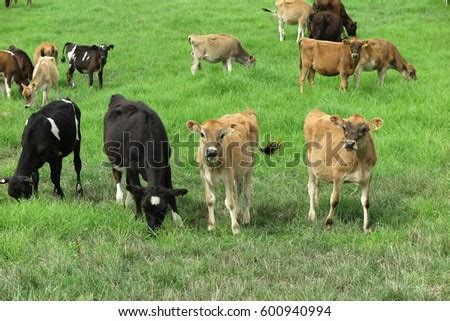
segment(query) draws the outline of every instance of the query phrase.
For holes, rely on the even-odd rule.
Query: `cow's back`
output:
[[[232,36],[225,34],[212,34],[208,35],[193,35],[189,36],[189,40],[193,47],[199,50],[203,54],[207,54],[214,57],[228,57],[234,55],[237,51],[240,45],[239,40]]]
[[[341,43],[327,41],[323,41],[306,38],[302,38],[300,42],[301,59],[305,61],[309,65],[313,66],[313,68],[321,74],[327,76],[334,76],[340,73],[344,68],[351,67],[351,52],[348,46]]]
[[[52,86],[56,85],[59,79],[59,73],[56,64],[55,58],[53,57],[44,56],[40,58],[33,72],[33,82],[44,82],[49,84]]]

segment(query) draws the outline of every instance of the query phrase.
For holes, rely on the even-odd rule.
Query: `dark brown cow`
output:
[[[313,13],[309,16],[309,25],[308,23],[310,38],[318,40],[324,40],[340,42],[342,40],[341,35],[343,31],[343,27],[342,20],[338,15],[331,11],[330,10]]]
[[[313,5],[314,11],[325,11],[327,10],[335,12],[339,16],[341,17],[344,26],[349,36],[356,37],[357,22],[354,22],[347,13],[344,6],[340,0],[316,0]]]
[[[299,44],[300,54],[300,66],[301,70],[300,81],[300,88],[302,95],[304,91],[304,81],[307,77],[311,85],[314,85],[314,76],[316,71],[322,75],[327,76],[333,76],[340,75],[341,79],[341,83],[340,88],[345,91],[348,86],[348,78],[352,75],[359,60],[361,50],[363,43],[355,39],[349,40],[345,40],[341,43],[317,40],[306,38],[302,38]]]
[[[9,51],[13,53],[16,59],[24,77],[25,78],[30,81],[31,81],[34,68],[30,58],[29,57],[26,53],[26,52],[12,45],[8,48]]]
[[[12,0],[5,0],[5,5],[6,7],[10,7],[10,6],[12,2]],[[27,5],[31,6],[32,4],[32,0],[27,0]],[[14,0],[14,3],[17,3],[17,0]]]

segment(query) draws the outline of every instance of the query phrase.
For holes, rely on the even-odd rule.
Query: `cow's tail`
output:
[[[65,63],[63,62],[65,62],[65,57],[67,53],[67,46],[72,43],[68,42],[66,42],[63,48],[62,53],[61,62]]]
[[[261,7],[262,11],[267,12],[274,14],[276,14],[276,9],[272,10],[266,8],[262,8]]]
[[[261,152],[267,155],[272,155],[274,154],[282,148],[283,144],[281,141],[276,141],[278,142],[270,142],[264,147],[259,147],[260,152]]]

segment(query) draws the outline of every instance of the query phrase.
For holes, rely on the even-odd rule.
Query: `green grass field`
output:
[[[86,76],[75,73],[76,89],[69,89],[64,78],[69,65],[59,63],[61,97],[68,96],[81,107],[84,200],[75,199],[75,177],[71,155],[63,161],[62,186],[67,197],[64,201],[53,199],[48,164],[41,169],[40,197],[19,203],[9,197],[5,186],[0,186],[0,300],[450,300],[449,250],[449,70],[450,10],[439,0],[344,0],[347,11],[358,24],[359,38],[385,38],[395,43],[404,57],[417,68],[418,82],[405,82],[396,71],[388,71],[384,87],[377,86],[375,72],[362,74],[362,89],[355,91],[352,77],[348,93],[339,92],[339,78],[317,76],[315,89],[306,84],[304,97],[300,95],[298,86],[299,64],[295,27],[288,25],[286,42],[279,43],[276,19],[259,8],[273,6],[273,0],[169,0],[165,1],[121,0],[87,1],[35,0],[31,9],[21,0],[11,9],[0,7],[2,26],[1,49],[13,44],[33,55],[35,46],[44,41],[54,42],[60,50],[67,41],[85,44],[114,43],[104,74],[104,89],[99,90],[96,77],[93,90],[88,88]],[[177,202],[186,227],[177,230],[169,214],[157,237],[150,237],[145,221],[135,221],[133,210],[115,205],[115,184],[102,152],[103,117],[111,95],[116,93],[148,103],[159,113],[171,138],[192,139],[184,124],[190,119],[201,121],[252,107],[258,112],[262,142],[266,135],[288,142],[283,155],[271,157],[276,166],[268,166],[262,157],[255,171],[252,223],[237,236],[232,236],[222,188],[217,193],[216,217],[219,225],[214,233],[207,232],[207,211],[198,167],[173,164],[173,185],[189,189],[189,193]],[[365,235],[362,230],[362,210],[356,185],[345,185],[332,231],[324,229],[331,187],[323,183],[317,224],[308,223],[307,171],[302,162],[290,167],[294,156],[302,154],[304,117],[313,107],[344,116],[359,112],[369,119],[378,116],[384,119],[383,128],[374,134],[379,160],[374,172],[371,191],[372,234]],[[250,70],[236,64],[230,76],[220,66],[203,63],[203,69],[193,78],[190,72],[191,58],[187,35],[219,32],[230,33],[240,38],[245,48],[257,57],[256,67]],[[25,121],[38,107],[26,110],[14,84],[12,100],[0,95],[0,177],[12,175],[20,152],[20,139]],[[179,160],[192,163],[192,156],[182,149]]]

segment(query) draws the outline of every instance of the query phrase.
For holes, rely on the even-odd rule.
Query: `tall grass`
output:
[[[88,88],[86,77],[75,73],[76,88],[71,90],[65,82],[66,64],[59,63],[61,96],[69,96],[82,110],[82,147],[84,200],[75,199],[75,177],[71,156],[63,161],[62,186],[67,197],[62,201],[51,198],[52,187],[47,164],[41,171],[40,197],[19,203],[8,197],[5,186],[0,186],[0,300],[236,300],[240,299],[315,300],[449,300],[449,201],[448,168],[449,160],[449,96],[448,57],[450,33],[448,26],[450,14],[440,1],[375,0],[369,1],[345,0],[347,11],[358,22],[360,38],[385,38],[395,43],[402,55],[417,68],[418,82],[407,82],[395,71],[388,71],[384,88],[376,85],[376,73],[363,73],[361,90],[355,90],[352,79],[348,93],[339,93],[339,78],[317,76],[315,88],[306,85],[303,97],[298,90],[298,49],[295,43],[296,28],[288,26],[286,42],[278,42],[276,19],[259,8],[273,6],[272,1],[200,0],[141,1],[135,0],[73,1],[35,0],[31,9],[20,1],[10,9],[0,8],[2,26],[1,49],[13,44],[31,54],[41,41],[55,42],[60,50],[67,41],[85,44],[114,43],[104,74],[104,90],[99,90],[96,78],[93,89]],[[169,216],[156,237],[150,237],[144,221],[135,221],[132,209],[124,209],[114,203],[115,186],[109,169],[100,165],[106,159],[102,152],[102,120],[111,95],[117,93],[148,103],[159,113],[171,138],[192,139],[184,126],[188,119],[200,121],[252,107],[258,112],[262,137],[269,135],[291,143],[283,156],[272,157],[275,167],[259,165],[254,173],[254,194],[251,226],[241,229],[241,235],[232,237],[222,189],[218,190],[217,214],[218,228],[213,234],[206,231],[206,208],[198,169],[194,166],[173,166],[174,186],[189,188],[189,193],[179,200],[179,211],[185,222],[185,228],[176,229]],[[327,232],[324,226],[331,188],[323,183],[317,225],[306,220],[308,210],[306,168],[301,162],[294,167],[285,166],[295,153],[301,153],[303,142],[302,128],[305,115],[314,108],[346,116],[359,112],[368,118],[382,117],[386,123],[374,136],[379,158],[373,177],[371,211],[374,232],[369,235],[362,234],[362,210],[355,186],[345,186],[333,229]],[[203,69],[193,78],[190,73],[191,55],[187,35],[217,32],[230,33],[240,38],[245,48],[257,57],[257,65],[252,70],[236,65],[230,75],[223,72],[222,66],[203,63]],[[0,177],[13,174],[17,162],[23,125],[33,110],[25,109],[15,86],[12,100],[0,96]],[[189,157],[187,151],[181,151],[181,161]]]

